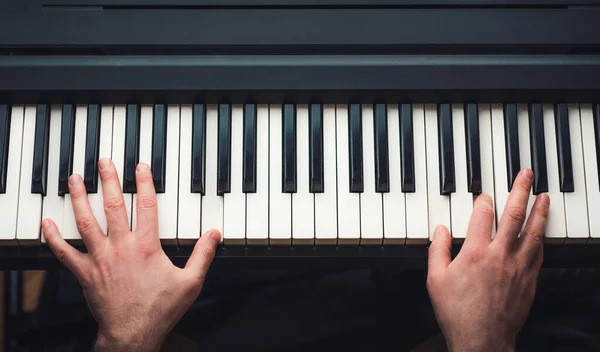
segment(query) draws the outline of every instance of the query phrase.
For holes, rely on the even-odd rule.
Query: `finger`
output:
[[[42,228],[45,239],[54,254],[61,263],[77,277],[79,278],[85,270],[86,261],[85,255],[66,242],[62,237],[56,225],[53,220],[47,218],[42,221]]]
[[[446,270],[451,261],[451,237],[447,228],[442,225],[438,225],[434,232],[434,238],[429,247],[428,264],[428,276],[438,276],[443,274]]]
[[[84,184],[80,175],[72,175],[69,179],[68,183],[70,196],[75,217],[77,228],[88,251],[92,251],[99,242],[106,239],[92,211]]]
[[[211,230],[200,237],[200,238],[196,243],[192,253],[186,264],[185,269],[190,271],[194,277],[199,278],[202,282],[215,256],[216,249],[221,241],[221,233],[217,230]]]
[[[151,230],[154,229],[157,235],[158,223],[157,200],[151,172],[151,171],[148,165],[144,163],[139,163],[136,168],[136,175],[137,201],[136,205],[137,209],[137,213],[136,232],[147,233]]]
[[[519,240],[520,243],[519,254],[527,264],[529,266],[533,266],[538,259],[539,253],[543,245],[543,241],[547,220],[550,202],[549,196],[546,194],[540,194],[535,201],[526,224],[522,235]]]
[[[475,247],[486,246],[490,243],[494,220],[494,213],[493,202],[490,196],[482,193],[477,198],[474,205],[473,210],[467,230],[467,234],[464,245],[465,248],[471,248]]]
[[[113,163],[110,159],[104,158],[99,161],[99,169],[102,182],[102,187],[104,202],[104,208],[107,220],[108,229],[109,233],[115,234],[122,233],[126,233],[130,230],[129,221],[125,205],[121,187],[116,169]]]
[[[512,189],[508,197],[506,205],[499,223],[496,237],[492,242],[492,246],[497,246],[507,250],[512,249],[521,231],[526,215],[527,207],[533,176],[533,172],[527,168],[520,171],[514,182]]]

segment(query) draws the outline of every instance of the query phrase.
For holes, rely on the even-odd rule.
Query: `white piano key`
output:
[[[496,208],[495,199],[494,167],[493,145],[493,141],[491,115],[491,108],[490,104],[480,104],[478,108],[479,112],[480,147],[481,168],[482,182],[482,192],[488,195],[492,199],[494,208]],[[496,226],[496,222],[494,222],[492,232],[492,237],[495,236]]]
[[[42,209],[42,194],[31,194],[32,176],[32,170],[35,139],[36,113],[36,105],[26,105],[24,109],[23,142],[22,149],[20,186],[20,192],[18,205],[17,238],[19,244],[24,245],[39,243],[39,239]]]
[[[2,231],[0,231],[0,244],[14,244],[16,240],[17,226],[17,216],[20,187],[20,181],[24,119],[24,105],[13,105],[11,113],[8,158],[6,181],[6,193],[0,195],[0,222],[2,225]]]
[[[335,105],[323,105],[323,125],[324,189],[324,193],[314,193],[315,203],[315,240],[317,245],[326,244],[336,244],[337,240],[337,188],[336,165],[337,160],[336,149],[336,114]]]
[[[364,171],[363,173],[364,191],[360,196],[361,226],[361,244],[377,244],[381,245],[383,240],[383,223],[382,194],[376,192],[375,185],[374,127],[374,116],[373,105],[365,103],[362,107],[362,120],[363,126],[362,130],[363,140],[363,165]]]
[[[153,105],[142,105],[140,113],[140,124],[139,147],[139,156],[138,163],[145,163],[151,168],[152,152],[153,130]],[[132,214],[132,230],[136,230],[137,214],[137,193],[133,193]]]
[[[401,192],[401,173],[400,150],[399,117],[399,108],[397,104],[391,104],[387,106],[388,122],[388,142],[389,164],[390,186],[390,192],[383,194],[384,238],[384,244],[404,244],[406,239],[406,227],[405,216],[406,212],[405,205],[405,194]]]
[[[270,132],[269,136],[270,140],[270,204],[269,233],[271,245],[290,244],[292,227],[291,220],[291,194],[287,193],[283,193],[282,178],[282,106],[278,104],[269,106],[270,114]]]
[[[126,105],[115,105],[113,112],[113,123],[112,146],[111,154],[113,163],[115,166],[121,189],[123,189],[123,177],[124,159],[125,143],[126,121]],[[131,217],[132,205],[132,194],[123,194],[124,202],[131,228],[132,215]]]
[[[99,160],[112,157],[112,143],[113,121],[113,105],[101,105],[101,112],[99,150]],[[91,207],[95,217],[104,233],[107,234],[107,222],[104,210],[104,203],[101,177],[98,174],[98,188],[97,193],[88,195]]]
[[[178,191],[179,157],[180,105],[167,105],[167,125],[166,150],[165,192],[157,194],[157,200],[159,224],[159,237],[162,243],[168,244],[172,244],[176,242],[178,221]]]
[[[47,188],[47,193],[43,200],[42,219],[49,218],[53,220],[62,235],[62,228],[64,205],[64,197],[58,195],[58,176],[60,160],[61,128],[62,114],[61,105],[54,105],[51,107],[49,140],[48,159]],[[45,237],[41,236],[42,243],[45,243]]]
[[[496,226],[497,226],[504,210],[508,196],[507,172],[504,127],[504,116],[502,104],[491,104],[491,114],[493,153],[494,170],[495,184],[495,198]]]
[[[243,175],[242,176],[243,154],[243,105],[235,104],[232,105],[231,122],[231,166],[230,193],[226,193],[223,200],[224,208],[223,238],[225,244],[241,244],[245,245],[245,236],[246,202],[245,195],[242,191]]]
[[[73,155],[73,162],[72,173],[84,177],[85,161],[86,137],[87,125],[87,105],[77,105],[75,111],[75,129]],[[76,242],[80,242],[81,238],[77,228],[75,216],[72,204],[71,195],[67,193],[65,196],[63,218],[63,238]]]
[[[526,168],[532,168],[531,155],[531,150],[529,126],[529,113],[527,104],[517,104],[518,133],[520,165],[521,169]],[[535,200],[536,196],[533,195],[533,183],[527,206],[527,215],[528,217]]]
[[[543,106],[544,132],[547,162],[548,184],[548,194],[550,198],[550,206],[547,220],[545,236],[547,241],[554,241],[563,242],[566,236],[566,224],[564,203],[563,199],[563,195],[560,191],[559,184],[559,172],[555,126],[554,107],[548,103]]]
[[[338,244],[359,244],[361,232],[360,221],[359,194],[350,192],[349,181],[349,161],[348,138],[348,104],[336,105],[337,135],[337,173],[338,219]]]
[[[427,174],[428,164],[426,161],[427,157],[425,129],[425,109],[423,104],[413,104],[413,137],[414,143],[415,193],[406,193],[406,215],[407,243],[427,243],[430,231],[433,232],[435,228],[429,230],[428,207],[428,178]],[[434,170],[438,170],[437,163]],[[439,184],[439,180],[435,180],[436,184]],[[437,141],[437,135],[435,140]]]
[[[584,164],[586,193],[587,197],[587,212],[589,223],[590,241],[598,241],[600,238],[600,218],[597,213],[600,208],[600,187],[596,155],[595,137],[592,104],[581,104],[580,108],[581,120],[581,128]],[[551,199],[551,208],[554,206]]]
[[[450,196],[440,195],[439,164],[438,135],[438,124],[437,107],[433,104],[425,104],[426,147],[427,157],[427,177],[428,197],[429,219],[429,235],[432,241],[435,228],[439,225],[445,225],[451,233],[452,231],[450,220]]]
[[[464,106],[461,104],[452,104],[453,133],[454,151],[455,173],[456,192],[451,195],[451,209],[452,231],[452,237],[460,241],[466,238],[468,226],[473,207],[473,195],[468,191],[467,172],[466,143],[465,127]]]
[[[200,193],[191,193],[191,186],[192,138],[193,125],[192,120],[192,105],[182,105],[180,115],[180,133],[179,176],[179,195],[177,239],[180,245],[187,245],[194,244],[199,237],[201,230],[200,226],[201,206],[202,197]]]
[[[206,176],[205,194],[202,198],[202,210],[201,223],[202,235],[213,228],[223,232],[223,197],[217,194],[217,163],[218,149],[217,145],[218,139],[218,108],[216,104],[207,104],[206,123]]]
[[[582,149],[581,124],[580,121],[580,110],[578,104],[568,104],[569,125],[571,146],[572,167],[574,186],[574,192],[570,193],[563,193],[564,197],[567,235],[567,241],[585,242],[589,237],[586,191],[586,185],[584,165],[584,157]]]
[[[292,235],[294,244],[314,244],[314,197],[309,188],[309,129],[308,106],[300,103],[297,107],[297,128],[296,132],[297,144],[296,148],[297,158],[297,193],[292,194]]]
[[[257,105],[257,145],[256,156],[257,160],[256,179],[256,193],[246,193],[247,208],[246,229],[246,239],[248,244],[260,244],[264,245],[268,244],[269,224],[269,106],[265,104]]]

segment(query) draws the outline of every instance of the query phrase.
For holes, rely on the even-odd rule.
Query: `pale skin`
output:
[[[475,203],[465,242],[458,256],[452,262],[450,257],[451,239],[447,229],[441,226],[436,229],[435,238],[430,247],[427,286],[437,319],[450,351],[470,352],[475,351],[513,351],[516,337],[524,324],[535,296],[536,281],[543,259],[542,244],[550,200],[547,194],[538,195],[528,218],[525,217],[533,175],[532,170],[524,169],[517,177],[498,225],[496,236],[491,238],[494,215],[491,198],[486,195],[479,196]]]
[[[108,229],[108,236],[102,232],[92,212],[81,176],[73,175],[69,180],[69,187],[78,228],[88,253],[82,253],[64,241],[52,219],[44,219],[42,223],[43,234],[55,255],[78,279],[92,314],[98,322],[99,328],[95,351],[158,351],[167,335],[199,295],[206,275],[221,239],[220,231],[212,230],[200,236],[185,267],[181,269],[173,265],[162,249],[158,235],[158,219],[156,195],[149,166],[141,163],[136,170],[137,202],[137,222],[135,231],[131,231],[118,177],[113,162],[103,158],[99,163]],[[514,341],[530,309],[535,291],[535,283],[542,261],[541,241],[549,204],[548,195],[539,195],[523,230],[524,212],[531,185],[530,170],[526,170],[519,175],[511,193],[495,239],[490,239],[494,219],[491,201],[486,195],[479,196],[475,204],[466,240],[460,254],[452,261],[450,255],[451,238],[446,228],[440,226],[430,247],[427,286],[438,321],[451,351],[508,351],[514,348]]]
[[[59,260],[76,276],[83,289],[84,294],[92,314],[100,325],[95,348],[96,351],[157,351],[168,334],[201,292],[203,282],[221,237],[219,231],[209,231],[198,240],[185,268],[181,269],[173,265],[162,249],[158,235],[157,201],[150,169],[146,164],[139,164],[136,170],[137,202],[137,223],[135,231],[130,231],[129,223],[117,174],[113,162],[104,158],[99,164],[109,236],[102,232],[92,212],[82,179],[78,174],[69,178],[69,188],[78,228],[89,254],[81,253],[63,240],[54,222],[50,219],[43,219],[43,232],[50,247]]]

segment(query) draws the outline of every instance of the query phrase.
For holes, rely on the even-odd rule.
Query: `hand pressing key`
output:
[[[513,351],[517,334],[523,326],[531,307],[535,293],[537,277],[543,260],[543,239],[550,200],[547,194],[539,194],[523,229],[533,175],[532,170],[524,169],[518,174],[499,223],[495,239],[491,238],[494,215],[493,205],[489,196],[482,194],[476,200],[464,245],[455,259],[451,262],[451,239],[448,230],[442,226],[436,228],[433,241],[430,247],[427,286],[436,316],[450,351],[470,352],[475,351]]]
[[[54,222],[50,219],[43,219],[43,232],[50,247],[56,256],[77,278],[82,287],[88,305],[99,326],[95,350],[100,351],[157,351],[167,335],[200,293],[205,276],[213,259],[221,234],[214,229],[199,238],[184,270],[174,266],[161,248],[158,232],[157,200],[150,169],[146,164],[139,164],[136,170],[137,202],[137,222],[135,231],[130,231],[129,222],[116,170],[113,163],[107,159],[101,159],[99,164],[109,236],[103,233],[93,215],[82,179],[78,174],[69,178],[69,188],[78,229],[89,253],[84,254],[69,245],[61,236]]]

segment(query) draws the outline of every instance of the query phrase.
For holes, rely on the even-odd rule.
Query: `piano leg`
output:
[[[3,333],[4,339],[4,346],[3,350],[7,352],[16,351],[18,347],[15,339],[14,339],[16,327],[18,326],[17,321],[22,311],[22,271],[4,271],[4,306],[3,313],[4,329]]]

